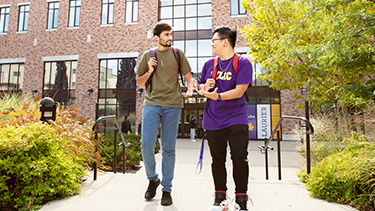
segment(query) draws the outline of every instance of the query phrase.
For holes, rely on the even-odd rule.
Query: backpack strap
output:
[[[238,66],[240,55],[236,54],[235,54],[233,59],[233,63],[232,64],[234,69],[237,75],[238,70]],[[247,93],[247,89],[245,93],[246,102],[250,101],[249,100],[248,94]]]
[[[212,75],[212,79],[216,80],[217,70],[217,66],[219,61],[219,57],[217,55],[214,59],[214,62]]]
[[[235,54],[233,58],[233,63],[232,61],[233,68],[236,74],[237,74],[238,70],[238,63],[240,56],[237,54]]]
[[[180,52],[178,48],[176,48],[172,47],[173,52],[177,62],[178,66],[179,73],[182,84],[184,85],[183,75],[181,69],[180,54]]]

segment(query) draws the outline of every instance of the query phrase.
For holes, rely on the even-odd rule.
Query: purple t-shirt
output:
[[[246,98],[244,94],[241,98],[229,100],[222,100],[218,102],[214,100],[209,100],[209,106],[205,108],[203,123],[203,128],[207,130],[217,130],[229,127],[230,126],[238,124],[248,125],[248,114],[245,106],[246,102]],[[217,75],[216,86],[218,89],[217,93],[222,93],[233,89],[240,84],[249,84],[251,87],[252,77],[252,66],[250,61],[246,58],[241,56],[238,62],[238,70],[236,74],[231,63],[230,65],[231,59],[220,61],[220,66],[217,64]],[[206,80],[212,78],[212,75],[214,59],[210,59],[203,65],[202,71],[198,80],[198,84],[202,84],[206,83]],[[228,67],[227,71],[221,71],[224,69]]]

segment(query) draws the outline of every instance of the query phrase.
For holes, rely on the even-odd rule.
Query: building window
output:
[[[96,117],[111,115],[116,115],[120,122],[122,121],[126,115],[129,115],[132,126],[132,131],[135,131],[136,88],[136,58],[125,58],[123,59],[110,59],[100,60],[99,80],[99,89],[98,96],[99,100],[98,105],[96,112]],[[114,129],[106,131],[104,133],[112,133]],[[110,127],[110,125],[106,125],[106,127]]]
[[[24,71],[24,64],[0,64],[0,72],[1,70],[0,79],[0,90],[7,91],[21,91],[23,87]]]
[[[160,0],[160,13],[159,19],[172,25],[174,30],[173,45],[183,50],[185,53],[192,69],[192,74],[195,79],[198,79],[202,68],[205,62],[212,57],[211,39],[212,37],[212,4],[211,0],[202,0],[198,1],[194,0],[173,0],[175,1],[167,0]]]
[[[4,7],[0,8],[0,33],[6,33],[8,32],[9,16],[10,11],[10,7]]]
[[[246,14],[246,11],[243,6],[241,2],[243,1],[241,0],[231,0],[231,15],[235,16],[236,15],[242,15]]]
[[[103,0],[102,3],[102,21],[101,23],[102,25],[113,24],[114,5],[114,0]]]
[[[80,16],[81,4],[81,0],[71,0],[70,2],[69,19],[69,27],[78,27],[80,23]]]
[[[48,16],[48,20],[47,29],[56,29],[58,24],[58,16],[59,2],[51,2],[50,4],[49,2]]]
[[[19,8],[19,14],[18,31],[21,32],[26,31],[28,30],[28,26],[29,10],[29,5],[21,5]]]
[[[126,23],[131,23],[138,22],[138,11],[139,1],[137,0],[126,0],[126,15],[125,19]]]
[[[58,61],[54,62],[45,62],[44,65],[43,93],[43,97],[47,96],[52,98],[56,101],[61,103],[65,105],[74,104],[76,97],[76,73],[72,71],[77,68],[77,61]]]

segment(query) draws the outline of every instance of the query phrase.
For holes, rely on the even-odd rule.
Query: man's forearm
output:
[[[147,71],[146,73],[141,76],[137,75],[136,77],[136,81],[138,86],[144,85],[150,77],[151,75],[152,74]]]

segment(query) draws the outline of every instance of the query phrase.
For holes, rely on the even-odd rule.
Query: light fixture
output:
[[[89,97],[90,95],[94,90],[92,89],[88,89],[86,92],[86,96]]]
[[[143,88],[139,88],[141,89],[138,89],[137,93],[137,97],[138,95],[139,97],[143,94],[141,93],[145,90]]]
[[[301,91],[301,95],[307,95],[307,89],[306,88],[302,88]]]
[[[56,105],[55,101],[51,98],[50,97],[46,97],[42,99],[40,103],[41,107],[40,106],[41,116],[40,120],[48,123],[48,120],[52,120],[55,121],[56,117]]]

